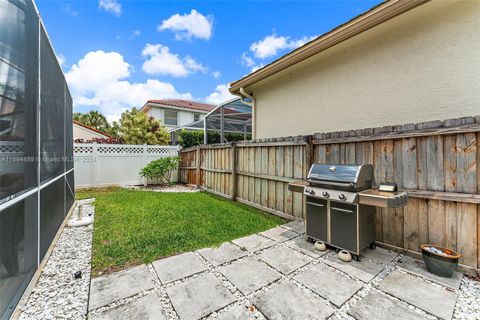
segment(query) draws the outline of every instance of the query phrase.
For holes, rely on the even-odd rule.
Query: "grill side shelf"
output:
[[[303,193],[305,187],[309,186],[309,184],[308,182],[303,180],[298,180],[300,181],[294,181],[288,184],[288,189],[289,191]]]
[[[383,192],[376,189],[369,189],[359,193],[359,204],[385,208],[394,208],[403,207],[407,204],[408,196],[406,192]]]

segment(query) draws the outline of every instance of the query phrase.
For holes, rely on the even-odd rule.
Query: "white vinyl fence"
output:
[[[132,185],[143,184],[144,180],[138,173],[145,165],[154,160],[165,157],[178,156],[179,147],[175,146],[126,145],[110,144],[82,143],[74,143],[75,187],[79,188],[111,186],[114,185]],[[176,181],[177,175],[175,172],[172,176],[174,181]]]

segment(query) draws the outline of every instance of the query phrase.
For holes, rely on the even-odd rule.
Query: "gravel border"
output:
[[[21,309],[21,313],[19,319],[23,320],[32,319],[86,319],[87,313],[90,282],[93,225],[79,227],[65,227],[57,242],[47,263],[43,270],[37,283],[31,293],[25,306]],[[93,214],[94,209],[92,204],[85,204],[82,211],[83,215]],[[79,279],[75,279],[74,273],[81,270],[83,276]],[[75,220],[78,210],[78,204],[72,216]]]

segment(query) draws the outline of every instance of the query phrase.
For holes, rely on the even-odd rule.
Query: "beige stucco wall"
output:
[[[468,116],[480,114],[480,1],[456,2],[434,1],[423,5],[323,52],[296,66],[292,67],[249,88],[256,98],[256,138],[274,137],[354,129]]]
[[[75,140],[77,139],[90,140],[94,138],[109,138],[106,136],[101,134],[83,127],[74,123],[73,124],[73,139]]]

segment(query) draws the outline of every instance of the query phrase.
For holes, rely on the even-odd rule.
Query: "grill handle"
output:
[[[354,210],[345,209],[341,208],[331,207],[331,210],[333,210],[346,213],[354,213]]]
[[[339,187],[344,187],[353,188],[355,184],[351,183],[342,183],[330,181],[324,180],[315,180],[309,179],[308,182],[314,185],[317,184],[326,184]]]
[[[323,207],[326,205],[310,202],[306,201],[308,202],[305,202],[309,205],[311,205],[319,207]]]

